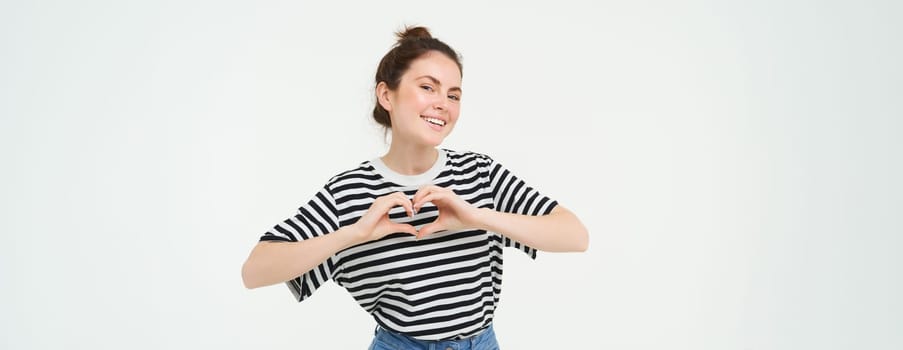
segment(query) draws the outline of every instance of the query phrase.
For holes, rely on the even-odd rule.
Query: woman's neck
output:
[[[397,143],[393,140],[389,150],[381,159],[386,166],[393,171],[399,174],[406,175],[416,175],[421,174],[429,170],[435,163],[438,157],[438,151],[435,147],[422,146],[404,145]]]

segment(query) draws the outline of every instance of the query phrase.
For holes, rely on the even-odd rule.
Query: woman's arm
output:
[[[353,224],[340,228],[332,233],[296,242],[260,242],[255,246],[242,268],[242,277],[244,285],[248,288],[255,288],[287,281],[309,271],[338,252],[354,245],[378,239],[395,232],[406,232],[416,236],[417,230],[411,225],[392,222],[388,217],[389,210],[397,206],[403,206],[409,215],[413,215],[412,204],[402,192],[396,192],[375,199],[365,214]]]
[[[479,209],[479,222],[480,228],[501,234],[538,250],[553,252],[584,252],[588,247],[589,239],[587,229],[573,213],[560,205],[557,205],[548,215],[535,216],[505,213],[486,208]]]
[[[352,226],[346,226],[332,233],[297,242],[277,242],[266,241],[260,242],[254,247],[242,268],[242,277],[245,287],[250,289],[284,282],[308,272],[337,252],[355,244],[357,234]]]

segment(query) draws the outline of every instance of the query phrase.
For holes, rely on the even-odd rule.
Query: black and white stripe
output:
[[[302,301],[321,285],[331,279],[348,290],[361,306],[384,328],[424,340],[460,339],[477,333],[490,324],[499,298],[502,280],[502,246],[516,247],[535,259],[536,250],[506,237],[482,230],[439,232],[418,240],[406,233],[391,234],[382,239],[354,246],[339,252],[309,272],[286,282],[298,301]],[[398,191],[412,197],[420,187],[428,182],[451,190],[474,206],[527,215],[546,215],[558,204],[529,186],[488,156],[477,153],[440,150],[441,157],[435,168],[437,175],[421,183],[403,183],[376,160],[366,161],[356,168],[335,176],[306,204],[292,217],[277,225],[261,237],[262,241],[297,241],[323,235],[355,222],[364,214],[375,198]],[[393,208],[388,215],[393,221],[408,223],[418,228],[435,220],[438,210],[429,203],[413,216],[409,218],[402,207]]]

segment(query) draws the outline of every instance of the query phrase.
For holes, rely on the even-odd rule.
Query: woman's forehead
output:
[[[461,76],[459,68],[455,62],[443,54],[433,53],[429,53],[421,57],[412,61],[405,75],[412,79],[417,79],[424,78],[438,80],[438,83],[442,85],[455,86],[459,87],[461,83]]]

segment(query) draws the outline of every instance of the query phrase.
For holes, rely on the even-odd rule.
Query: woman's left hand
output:
[[[438,216],[434,222],[422,226],[418,231],[417,239],[439,231],[448,230],[457,230],[479,228],[479,209],[458,196],[452,190],[433,185],[427,185],[419,189],[412,198],[414,212],[416,213],[425,203],[430,202],[434,204],[439,210]]]

